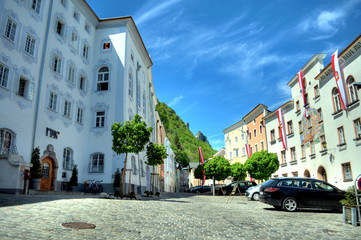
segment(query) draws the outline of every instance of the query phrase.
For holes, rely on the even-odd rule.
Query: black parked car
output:
[[[238,190],[236,190],[236,195],[240,194],[239,193],[240,191],[243,195],[246,192],[249,187],[255,186],[257,185],[255,182],[251,181],[239,181],[238,184]],[[232,190],[233,190],[235,185],[238,182],[232,182],[232,183],[227,185],[220,188],[220,187],[216,189],[216,193],[219,195],[222,195],[222,190],[224,195],[228,195],[231,194]]]
[[[189,190],[190,193],[197,193],[197,194],[206,192],[210,192],[211,190],[210,186],[206,186],[198,185],[200,186],[191,187]]]
[[[299,208],[319,208],[340,210],[342,206],[339,201],[344,198],[345,192],[326,182],[310,178],[295,178],[297,177],[289,178],[285,177],[283,178],[278,178],[272,179],[264,183],[261,187],[259,201],[273,206],[278,209],[284,209],[291,212],[295,211]]]

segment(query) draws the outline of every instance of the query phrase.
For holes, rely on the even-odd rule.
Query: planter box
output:
[[[343,219],[345,223],[350,223],[354,226],[357,226],[358,224],[359,219],[358,218],[357,208],[355,207],[353,207],[343,206]]]

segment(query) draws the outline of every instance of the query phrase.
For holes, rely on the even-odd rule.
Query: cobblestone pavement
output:
[[[234,197],[231,203],[226,204],[227,197],[221,196],[216,197],[201,195],[187,194],[165,194],[158,198],[142,198],[142,200],[121,200],[101,199],[95,196],[30,195],[10,195],[0,194],[0,239],[278,239],[353,239],[361,239],[361,227],[356,227],[342,222],[342,213],[319,211],[300,211],[293,213],[275,210],[270,206],[259,202],[249,201],[242,197]],[[80,230],[62,227],[62,223],[68,222],[84,222],[96,225],[96,229],[84,229]]]

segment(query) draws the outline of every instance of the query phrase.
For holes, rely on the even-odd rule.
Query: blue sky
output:
[[[132,16],[136,24],[153,62],[152,72],[155,89],[158,99],[173,108],[185,123],[189,122],[191,132],[202,131],[208,138],[213,148],[217,150],[224,146],[223,130],[238,121],[259,103],[266,104],[271,111],[291,99],[291,91],[286,84],[315,53],[326,53],[325,66],[329,64],[331,55],[337,48],[341,51],[361,33],[361,0],[327,0],[323,1],[307,0],[300,1],[278,0],[247,1],[242,0],[103,0],[86,0],[100,18],[124,16]]]

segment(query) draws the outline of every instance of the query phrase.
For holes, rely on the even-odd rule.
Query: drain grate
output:
[[[96,228],[96,225],[88,223],[82,222],[70,222],[66,223],[62,223],[62,226],[67,228],[82,229],[92,229]]]

